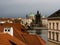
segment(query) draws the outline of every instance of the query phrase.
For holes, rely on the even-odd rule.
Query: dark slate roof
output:
[[[49,16],[47,17],[50,18],[60,18],[60,9],[58,10]]]

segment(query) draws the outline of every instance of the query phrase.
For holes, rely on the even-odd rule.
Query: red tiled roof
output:
[[[12,44],[21,45],[26,45],[24,43],[16,38],[11,36],[11,35],[4,33],[6,34],[0,34],[0,45],[14,45]]]
[[[35,35],[23,34],[22,37],[23,35],[24,39],[27,44],[28,45],[45,45],[46,43],[42,38],[36,35]]]
[[[17,40],[19,40],[22,41],[23,43],[26,43],[27,45],[45,45],[46,42],[40,37],[36,35],[29,35],[26,30],[21,24],[18,23],[4,23],[4,24],[0,24],[0,28],[1,29],[0,32],[2,32],[3,29],[4,27],[13,27],[13,38],[17,38]],[[8,35],[6,35],[6,38]],[[10,35],[9,37],[11,37]],[[23,31],[22,30],[23,30]],[[8,38],[7,39],[8,39]],[[10,38],[9,39],[10,39]]]
[[[10,18],[0,18],[0,21],[8,21],[6,20],[14,21]]]
[[[4,27],[0,25],[0,32],[3,32]]]
[[[25,29],[20,25],[22,24],[16,23],[12,24],[14,23],[5,23],[1,25],[0,26],[1,29],[0,32],[3,32],[4,27],[13,27],[14,32],[13,30],[13,36],[24,42],[22,36],[20,35],[24,32],[20,29],[23,29],[25,33],[26,33]],[[21,33],[21,31],[22,31],[22,32]]]

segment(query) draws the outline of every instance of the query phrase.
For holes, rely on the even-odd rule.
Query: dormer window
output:
[[[13,36],[13,28],[11,27],[5,27],[4,29],[4,33],[7,33]]]
[[[7,31],[6,29],[5,31]]]
[[[5,31],[10,32],[10,29],[5,29]]]
[[[8,31],[9,32],[10,32],[9,28]]]

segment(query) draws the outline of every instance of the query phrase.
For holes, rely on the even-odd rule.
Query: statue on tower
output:
[[[40,15],[38,10],[37,13],[35,16],[35,24],[40,27],[42,27],[41,15],[41,13]]]

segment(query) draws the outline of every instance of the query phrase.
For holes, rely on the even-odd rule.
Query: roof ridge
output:
[[[56,11],[46,18],[56,17],[60,17],[58,14],[60,14],[60,9]]]

